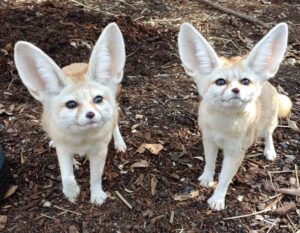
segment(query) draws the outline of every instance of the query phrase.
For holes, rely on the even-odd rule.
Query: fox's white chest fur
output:
[[[106,147],[110,141],[112,137],[112,132],[116,125],[114,118],[105,123],[101,128],[93,128],[78,132],[69,132],[66,130],[59,129],[51,119],[48,114],[44,114],[42,119],[43,127],[48,134],[51,139],[54,143],[54,145],[59,145],[67,147],[70,153],[81,155],[92,154],[98,151],[102,147]]]
[[[199,118],[198,120],[200,129],[207,138],[212,141],[221,149],[225,147],[229,147],[239,149],[247,149],[252,142],[255,137],[256,131],[255,123],[256,119],[256,108],[255,104],[250,104],[244,111],[240,112],[232,111],[232,112],[216,110],[217,109],[210,109],[203,101],[199,108]]]

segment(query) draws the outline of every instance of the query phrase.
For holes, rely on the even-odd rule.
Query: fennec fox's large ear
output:
[[[125,62],[125,49],[123,37],[121,32],[116,23],[111,23],[107,26],[106,26],[96,43],[91,55],[89,66],[88,77],[94,80],[103,84],[108,83],[120,83],[123,77],[123,70]]]
[[[65,87],[66,83],[62,70],[58,67],[54,61],[41,50],[32,44],[24,41],[20,41],[15,44],[14,52],[14,56],[15,64],[21,79],[32,95],[32,96],[43,103],[43,100],[51,95],[55,95],[59,94],[61,90]]]
[[[178,44],[180,57],[187,74],[193,77],[200,75],[206,75],[210,73],[219,66],[219,59],[215,51],[207,41],[191,24],[187,23],[183,23],[180,28],[178,39]]]
[[[288,34],[288,27],[286,23],[281,23],[276,26],[266,35],[261,39],[251,51],[247,57],[245,61],[246,66],[252,70],[257,74],[264,79],[272,78],[276,73],[284,56],[285,51],[287,46]]]

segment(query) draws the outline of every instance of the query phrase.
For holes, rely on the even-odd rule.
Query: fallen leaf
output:
[[[183,201],[194,198],[198,196],[199,196],[199,192],[198,190],[194,190],[189,193],[180,194],[176,194],[174,198],[175,201]]]
[[[157,181],[153,176],[151,179],[151,194],[154,196],[156,192]]]
[[[4,229],[7,222],[7,216],[5,215],[0,215],[0,230]]]
[[[75,227],[77,226],[71,225],[68,229],[68,233],[79,233],[79,230]]]
[[[152,210],[150,209],[148,209],[142,213],[142,216],[145,217],[152,217],[154,214]]]
[[[289,183],[292,185],[296,185],[297,182],[295,177],[291,177],[289,180]]]
[[[282,207],[279,208],[273,211],[272,213],[282,216],[285,216],[287,213],[296,208],[296,203],[294,202],[284,202]]]
[[[149,167],[149,162],[145,160],[141,160],[141,161],[136,162],[130,166],[131,169],[136,168],[140,168]]]
[[[248,49],[249,47],[249,49],[253,47],[253,40],[251,40],[251,39],[247,37],[243,38],[240,34],[240,31],[237,31],[237,35],[240,40],[245,44]]]
[[[159,152],[163,149],[163,145],[161,144],[147,144],[145,143],[141,145],[136,151],[139,153],[144,153],[146,149],[150,151],[151,153],[156,155],[160,153]]]
[[[280,188],[282,189],[277,189],[278,194],[279,193],[291,195],[296,196],[300,196],[300,188],[293,188],[287,189],[289,188]]]
[[[144,174],[140,174],[136,181],[135,182],[136,185],[141,186],[143,184],[144,178]]]
[[[15,193],[18,187],[17,185],[13,185],[15,186],[10,186],[6,193],[4,197],[4,199],[9,197]]]

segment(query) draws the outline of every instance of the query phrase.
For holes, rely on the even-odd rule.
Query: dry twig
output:
[[[76,214],[76,215],[80,215],[82,214],[71,210],[68,210],[64,208],[54,205],[53,207],[60,210],[65,211]]]
[[[56,220],[57,218],[44,214],[41,214],[41,217],[45,217],[51,219]]]
[[[132,209],[132,207],[130,203],[117,191],[115,191],[116,194],[123,203],[130,209]]]
[[[279,220],[279,216],[273,223],[266,233],[272,232],[271,231],[272,229],[276,224]]]
[[[222,219],[224,220],[229,220],[243,218],[252,216],[260,214],[271,211],[271,209],[266,209],[264,210],[248,214],[236,216],[225,218]]]
[[[87,9],[96,11],[101,13],[104,14],[111,16],[117,16],[112,13],[100,10],[101,9],[97,8],[87,5],[75,0],[69,0],[72,2],[78,5],[80,5]]]
[[[218,10],[238,17],[253,23],[258,24],[266,28],[271,28],[271,25],[267,23],[265,23],[255,18],[244,14],[227,8],[220,5],[207,0],[197,0],[200,2],[207,5],[212,7]]]
[[[168,221],[172,224],[174,220],[174,211],[171,211],[170,220]]]
[[[300,189],[299,179],[298,172],[298,167],[296,163],[295,166],[295,172],[296,180],[297,188]],[[296,197],[297,202],[300,202],[300,197]]]

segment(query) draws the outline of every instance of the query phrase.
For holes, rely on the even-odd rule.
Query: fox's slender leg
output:
[[[91,199],[91,203],[95,204],[100,205],[104,202],[107,197],[106,193],[103,191],[102,186],[102,177],[108,149],[107,150],[108,145],[103,145],[97,153],[93,154],[88,154],[88,156],[90,164],[90,181]]]
[[[74,202],[79,194],[80,193],[80,189],[75,179],[73,168],[73,154],[71,153],[63,147],[59,145],[56,145],[56,149],[60,168],[62,182],[63,190],[64,195],[68,198],[69,201]]]
[[[274,160],[276,157],[276,152],[274,147],[273,138],[272,136],[275,129],[278,123],[277,115],[273,120],[269,126],[265,131],[265,146],[264,153],[265,157],[269,160]]]
[[[125,152],[127,148],[127,147],[124,141],[119,128],[119,125],[117,124],[113,132],[114,143],[115,149],[121,152]]]
[[[224,158],[220,175],[219,176],[219,181],[217,185],[213,195],[208,199],[208,203],[211,208],[215,210],[221,210],[225,208],[225,198],[229,184],[239,168],[243,160],[244,156],[244,152],[242,152],[238,151],[238,152],[226,149],[224,149]]]
[[[198,179],[199,180],[201,185],[205,187],[212,186],[213,184],[213,180],[215,172],[215,168],[216,160],[218,152],[218,147],[211,141],[210,140],[203,137],[203,141],[205,158],[205,164],[204,171],[202,174]]]

